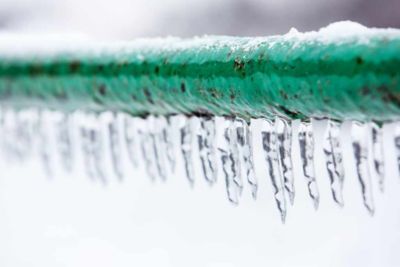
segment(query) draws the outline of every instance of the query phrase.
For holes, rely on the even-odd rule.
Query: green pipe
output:
[[[351,119],[363,121],[372,120],[379,122],[395,120],[400,118],[400,33],[377,32],[366,35],[356,35],[332,40],[316,36],[312,38],[305,35],[275,36],[261,38],[208,37],[188,40],[140,41],[97,49],[60,50],[52,53],[26,53],[21,56],[0,52],[0,106],[19,109],[36,107],[67,111],[81,110],[100,111],[121,111],[140,116],[148,114],[162,115],[175,114],[207,114],[258,118],[279,115],[289,118],[325,117],[337,120]]]

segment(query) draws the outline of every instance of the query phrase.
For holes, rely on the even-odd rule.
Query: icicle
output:
[[[292,131],[290,123],[285,120],[276,117],[275,122],[278,154],[279,158],[279,162],[281,169],[284,185],[285,190],[288,194],[291,205],[293,205],[295,196],[294,181],[292,166],[291,150],[292,136]]]
[[[128,155],[129,159],[133,166],[137,168],[138,166],[138,157],[137,138],[138,138],[137,133],[136,125],[133,124],[134,119],[128,115],[127,114],[124,118],[124,137]]]
[[[354,152],[356,164],[356,168],[358,177],[361,187],[362,194],[364,205],[372,216],[374,213],[374,207],[372,191],[372,186],[369,172],[368,163],[368,141],[367,137],[368,129],[368,124],[362,124],[358,122],[353,122],[352,127],[352,144]]]
[[[89,130],[88,134],[89,144],[89,148],[92,167],[95,174],[95,177],[105,184],[107,181],[105,173],[104,164],[104,157],[105,153],[103,145],[102,131],[100,127],[96,127]]]
[[[31,127],[29,117],[25,116],[28,115],[25,111],[14,112],[14,115],[13,140],[12,146],[17,160],[21,163],[29,157],[31,150],[32,146],[31,133],[30,135]]]
[[[319,192],[318,187],[315,176],[314,159],[314,140],[312,126],[311,122],[301,122],[299,129],[298,136],[300,148],[300,152],[301,162],[303,174],[307,182],[308,192],[313,202],[314,208],[318,210],[319,202]]]
[[[215,140],[215,122],[214,118],[210,117],[201,117],[200,120],[200,127],[197,138],[198,138],[199,154],[204,176],[207,182],[211,184],[215,183],[217,179],[217,168],[215,150],[214,146]]]
[[[238,158],[237,141],[236,134],[232,119],[225,119],[224,124],[222,141],[219,145],[219,149],[221,156],[222,167],[225,178],[226,188],[228,199],[232,204],[238,204],[240,193],[241,195],[242,185],[240,175],[240,168]]]
[[[257,193],[257,180],[255,174],[253,161],[252,144],[252,138],[249,127],[249,124],[245,121],[241,119],[236,119],[235,122],[236,130],[239,155],[240,155],[243,165],[245,169],[247,180],[251,188],[252,195],[255,200]]]
[[[81,125],[79,130],[81,147],[83,157],[84,167],[86,174],[89,178],[93,180],[94,178],[94,174],[92,169],[91,158],[91,151],[89,139],[89,131],[86,127],[86,126]]]
[[[158,174],[161,179],[165,181],[167,177],[166,171],[165,160],[165,155],[166,145],[164,141],[164,131],[166,126],[166,122],[165,118],[161,117],[157,117],[156,119],[155,117],[150,119],[153,127],[151,135],[154,153],[155,158],[155,162],[157,167]]]
[[[269,120],[263,119],[262,122],[261,128],[262,146],[268,167],[268,171],[272,184],[274,192],[274,196],[278,209],[280,213],[283,224],[285,221],[287,211],[285,195],[284,194],[284,185],[283,180],[280,169],[277,148],[277,140],[275,130],[272,124]]]
[[[139,118],[134,118],[134,124],[137,125],[138,132],[140,141],[140,147],[146,172],[149,177],[152,181],[155,181],[157,176],[156,172],[156,168],[154,152],[153,145],[149,129],[149,126],[146,120]]]
[[[400,172],[400,124],[398,121],[395,128],[394,139],[395,148],[397,155],[397,162],[398,172]]]
[[[37,128],[38,132],[38,144],[39,154],[42,164],[42,166],[47,177],[52,178],[53,176],[52,162],[52,158],[50,154],[50,147],[51,145],[49,141],[49,125],[48,127],[49,120],[47,112],[45,112],[39,111],[38,116],[38,124]]]
[[[122,152],[120,142],[120,131],[119,122],[120,116],[115,114],[114,113],[111,119],[108,123],[109,143],[109,147],[111,155],[111,159],[114,172],[114,173],[119,180],[122,180],[124,177],[123,169],[121,159],[121,154]]]
[[[382,128],[380,128],[377,124],[372,122],[373,123],[370,123],[371,128],[372,142],[372,150],[373,164],[376,175],[378,179],[379,188],[382,193],[384,190],[384,157]]]
[[[185,171],[187,178],[192,185],[193,185],[195,177],[192,159],[192,141],[194,132],[193,131],[193,123],[194,123],[192,118],[184,118],[183,126],[180,130],[181,138],[181,149],[183,157]]]
[[[61,164],[64,170],[65,171],[69,173],[72,171],[73,154],[72,147],[72,142],[70,132],[72,124],[71,123],[70,115],[66,114],[62,114],[61,117],[57,123],[56,129],[57,133],[57,145],[61,160]]]
[[[173,133],[174,125],[172,121],[172,117],[167,117],[167,124],[164,129],[163,131],[163,135],[165,146],[167,159],[169,163],[170,169],[172,173],[175,171],[175,164],[176,166],[175,157],[175,152],[173,140]]]
[[[344,171],[339,137],[340,133],[340,124],[334,121],[328,120],[328,123],[324,138],[324,144],[323,148],[326,159],[326,166],[330,180],[331,185],[331,189],[334,201],[341,207],[344,205],[342,192],[343,188],[344,176]]]

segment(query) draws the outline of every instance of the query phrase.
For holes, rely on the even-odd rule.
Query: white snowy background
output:
[[[59,172],[50,180],[40,171],[40,163],[35,159],[22,167],[1,159],[0,166],[0,266],[400,266],[400,179],[397,169],[392,137],[393,128],[385,130],[385,157],[386,189],[384,194],[378,193],[376,179],[372,176],[376,214],[371,218],[363,207],[360,188],[356,177],[347,122],[342,133],[346,178],[344,190],[345,207],[341,209],[333,203],[321,148],[323,125],[316,125],[315,163],[321,198],[319,210],[315,212],[307,193],[305,180],[300,171],[298,143],[293,141],[293,156],[295,172],[296,197],[294,206],[289,208],[286,224],[282,225],[275,204],[260,147],[260,135],[254,130],[256,170],[259,181],[258,201],[251,200],[249,188],[245,187],[239,207],[233,206],[227,201],[222,176],[214,187],[209,187],[199,172],[193,189],[184,176],[180,157],[178,163],[178,172],[165,182],[151,182],[145,175],[142,162],[140,170],[127,169],[125,181],[119,182],[110,172],[108,185],[92,181],[85,176],[80,153],[76,156],[77,170],[70,177]],[[82,33],[102,39],[131,39],[135,37],[176,35],[187,36],[207,34],[263,35],[287,32],[293,25],[302,30],[315,29],[341,19],[353,19],[370,26],[400,26],[399,1],[327,1],[263,1],[259,0],[239,1],[218,0],[210,1],[157,0],[137,1],[122,0],[104,1],[0,0],[0,28],[5,32],[31,32]],[[49,146],[55,142],[49,139]]]

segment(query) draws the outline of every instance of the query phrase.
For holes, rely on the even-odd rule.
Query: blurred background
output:
[[[259,36],[286,33],[292,26],[301,31],[315,30],[339,20],[352,20],[370,27],[400,27],[400,0],[385,0],[381,1],[371,0],[299,0],[295,1],[287,0],[155,0],[116,0],[112,1],[104,0],[0,0],[0,29],[14,31],[78,32],[104,39],[130,39],[135,37],[164,36],[168,35],[181,36],[188,36],[208,34]]]

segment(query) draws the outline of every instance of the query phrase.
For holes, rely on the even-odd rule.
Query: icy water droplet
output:
[[[123,169],[121,160],[121,156],[122,150],[121,152],[120,137],[120,123],[119,125],[120,116],[114,114],[110,121],[108,123],[109,145],[110,152],[111,156],[112,165],[113,167],[114,173],[119,180],[122,180],[124,177]]]
[[[326,159],[326,166],[331,184],[331,188],[333,199],[341,208],[344,204],[343,197],[342,189],[343,191],[344,173],[344,169],[342,160],[342,156],[339,137],[340,137],[340,124],[334,121],[328,120],[327,124],[327,128],[325,132],[324,139],[323,149]]]
[[[238,204],[242,188],[240,173],[240,167],[238,159],[238,154],[236,132],[233,124],[233,120],[229,118],[225,118],[223,124],[223,136],[219,145],[218,149],[220,152],[220,156],[222,165],[222,169],[224,174],[227,194],[229,201],[234,204]]]
[[[128,115],[127,114],[124,118],[124,136],[128,157],[133,166],[137,168],[138,166],[138,155],[139,150],[137,146],[137,142],[138,136],[137,132],[136,125],[134,125],[134,119]]]
[[[373,164],[376,176],[377,177],[380,191],[383,192],[384,190],[384,158],[383,141],[383,137],[382,128],[375,123],[371,122],[373,123],[370,123],[371,128],[372,146],[372,152]]]
[[[275,130],[271,121],[264,119],[263,118],[261,128],[262,146],[267,164],[269,176],[273,187],[274,196],[278,209],[280,213],[283,224],[285,221],[287,211],[285,195],[284,194],[284,187],[283,180],[280,169],[277,148],[277,139],[276,135]]]
[[[242,163],[244,167],[248,183],[250,185],[253,199],[256,199],[257,193],[257,189],[258,185],[257,183],[257,179],[255,175],[253,160],[252,143],[252,138],[249,127],[249,124],[245,121],[241,119],[235,119],[235,125],[237,138],[238,150]]]
[[[368,124],[362,124],[358,122],[353,122],[352,127],[352,144],[354,152],[355,160],[358,179],[360,183],[364,205],[372,216],[374,213],[374,207],[372,191],[372,186],[369,172],[368,163]]]
[[[57,123],[56,127],[57,135],[56,140],[57,138],[57,144],[58,152],[60,155],[61,160],[61,164],[65,172],[69,173],[72,171],[73,157],[71,134],[70,133],[72,126],[71,119],[69,114],[62,114],[61,117]]]
[[[314,138],[313,133],[312,126],[311,122],[301,122],[299,128],[298,137],[300,148],[300,152],[302,171],[307,183],[308,191],[309,195],[313,202],[314,208],[317,209],[319,205],[319,192],[318,187],[315,176],[314,159]]]
[[[192,157],[192,144],[194,132],[193,133],[194,122],[192,118],[183,118],[184,122],[183,121],[183,126],[180,128],[181,140],[180,140],[182,156],[183,156],[184,166],[186,176],[189,181],[193,186],[195,179],[195,177],[193,164]]]
[[[279,158],[279,163],[281,168],[285,191],[289,197],[289,199],[292,206],[294,202],[295,193],[294,184],[294,179],[292,167],[291,149],[292,139],[292,131],[290,123],[287,121],[276,117],[275,121],[276,133],[278,154]]]
[[[207,182],[211,184],[215,183],[217,179],[217,167],[215,151],[214,145],[215,143],[215,137],[216,131],[215,126],[215,122],[214,118],[210,117],[200,117],[200,126],[197,137],[198,141],[199,152],[201,164],[204,176]]]

